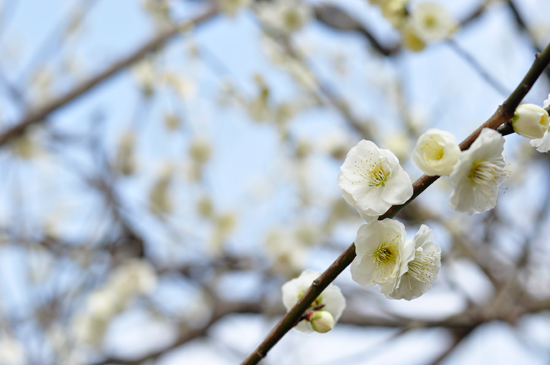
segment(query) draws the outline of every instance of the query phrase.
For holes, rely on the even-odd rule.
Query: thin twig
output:
[[[452,39],[448,39],[447,43],[453,51],[465,61],[472,69],[476,71],[481,78],[488,84],[503,96],[509,95],[509,92],[505,86],[500,83],[500,81],[490,75],[489,73],[473,56]]]

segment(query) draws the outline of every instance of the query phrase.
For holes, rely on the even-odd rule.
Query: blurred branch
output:
[[[217,7],[211,6],[204,12],[188,21],[173,26],[147,42],[131,54],[114,63],[106,70],[92,78],[78,85],[72,90],[54,100],[48,104],[36,110],[32,110],[17,123],[0,134],[0,146],[4,145],[13,138],[20,135],[32,124],[43,122],[45,118],[55,111],[68,104],[131,65],[149,53],[154,51],[170,39],[180,33],[182,29],[195,25],[201,24],[210,19],[217,14]]]
[[[328,4],[326,5],[322,5],[315,8],[315,15],[317,20],[330,27],[336,30],[357,32],[365,37],[377,52],[385,56],[390,56],[395,54],[400,50],[401,46],[398,44],[388,47],[383,45],[375,38],[367,27],[346,12],[340,9],[338,6]]]
[[[351,244],[322,275],[313,282],[311,286],[296,304],[273,329],[252,354],[244,360],[243,365],[257,364],[268,352],[299,320],[302,315],[311,304],[334,279],[352,262],[356,255],[354,244]],[[459,145],[462,150],[467,150],[475,140],[483,128],[497,129],[501,124],[508,122],[511,118],[515,109],[550,62],[550,43],[543,52],[539,54],[528,72],[517,88],[497,111],[483,124]],[[379,220],[395,217],[400,210],[413,200],[440,177],[431,177],[424,175],[413,184],[414,191],[412,196],[405,204],[391,207],[384,215],[380,216]]]
[[[216,304],[212,314],[208,322],[202,327],[195,329],[191,329],[180,334],[176,340],[169,346],[160,350],[148,354],[138,359],[130,360],[112,357],[94,364],[95,365],[120,364],[121,365],[137,365],[141,364],[145,361],[158,359],[161,356],[167,352],[197,338],[205,336],[209,330],[211,326],[221,319],[230,314],[243,313],[258,313],[261,311],[261,307],[258,303],[240,302],[221,302],[221,301]]]
[[[434,360],[430,364],[434,365],[441,364],[455,349],[461,342],[464,339],[477,327],[472,325],[471,327],[462,329],[454,329],[450,332],[453,334],[453,340],[449,347],[439,356]]]
[[[492,77],[486,69],[468,52],[452,39],[448,39],[447,43],[455,53],[459,56],[475,71],[476,71],[481,78],[494,89],[503,96],[509,95],[510,93],[497,79]]]
[[[30,61],[28,63],[23,69],[22,75],[20,75],[18,82],[19,85],[23,83],[26,77],[36,66],[39,62],[44,61],[46,57],[57,45],[61,40],[62,35],[73,25],[74,18],[66,22],[66,17],[63,17],[61,23],[54,27],[54,28],[46,37],[43,43],[38,48],[36,52],[30,57]],[[77,6],[76,4],[76,11],[79,11],[77,21],[82,21],[85,16],[100,0],[81,0]]]
[[[315,7],[315,13],[316,19],[325,25],[331,28],[342,31],[359,33],[366,38],[373,48],[375,50],[380,54],[387,57],[395,55],[401,51],[401,44],[396,44],[389,46],[382,44],[372,33],[367,26],[339,7],[331,4],[326,4]],[[486,8],[486,3],[482,2],[472,13],[460,22],[460,26],[463,27],[480,17],[484,12]]]
[[[513,0],[508,0],[508,7],[512,12],[517,25],[526,34],[530,41],[532,48],[538,53],[542,51],[538,44],[534,36],[527,25],[518,9]],[[545,71],[546,76],[550,79],[550,68],[546,68]]]

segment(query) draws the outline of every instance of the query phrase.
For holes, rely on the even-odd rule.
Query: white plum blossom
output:
[[[300,332],[309,333],[314,332],[311,321],[315,321],[316,331],[322,333],[327,332],[330,325],[331,329],[339,319],[346,305],[346,301],[339,287],[330,283],[321,294],[314,302],[310,312],[313,316],[308,320],[301,320],[294,328]],[[283,303],[288,312],[304,294],[315,280],[322,274],[309,269],[302,272],[300,276],[285,283],[282,287],[282,297]],[[332,317],[333,323],[331,324],[328,315]]]
[[[127,304],[134,296],[148,294],[156,287],[156,274],[153,267],[144,260],[133,259],[126,262],[114,270],[105,284],[94,291],[88,296],[84,311],[78,314],[73,320],[72,326],[74,336],[80,343],[84,343],[96,347],[101,345],[102,341],[112,319],[124,310]]]
[[[406,254],[413,253],[405,259],[401,268],[401,272],[405,271],[397,280],[380,284],[380,292],[384,293],[388,299],[401,299],[410,300],[415,299],[426,293],[431,287],[433,282],[437,279],[441,263],[441,251],[439,245],[433,241],[434,235],[433,231],[425,225],[422,225],[412,240],[408,241],[405,246]]]
[[[258,7],[258,15],[261,21],[269,27],[286,34],[290,34],[299,30],[312,18],[312,11],[309,5],[303,2],[296,0],[276,0],[263,4]]]
[[[421,171],[427,175],[432,176],[436,175],[441,176],[449,175],[452,171],[454,166],[457,161],[461,151],[453,134],[448,132],[436,129],[430,129],[420,136],[413,152],[412,159],[414,163]]]
[[[457,29],[457,22],[446,9],[446,8],[437,2],[419,2],[412,10],[410,16],[411,25],[418,37],[425,42],[431,42],[444,39],[451,35]]]
[[[221,11],[227,15],[231,17],[235,17],[239,11],[243,8],[247,7],[251,4],[252,0],[217,0],[218,5]]]
[[[413,249],[406,250],[405,245],[406,233],[404,225],[396,220],[386,219],[380,221],[376,221],[369,224],[362,225],[359,229],[355,241],[356,252],[357,256],[352,263],[350,269],[353,280],[363,286],[371,287],[377,284],[396,281],[406,270],[407,261],[411,258]]]
[[[545,153],[547,153],[550,149],[550,134],[547,130],[542,138],[536,139],[532,139],[530,142],[531,145],[536,148],[538,152]]]
[[[515,110],[512,121],[512,125],[516,133],[525,137],[533,139],[537,139],[542,138],[544,134],[548,129],[550,122],[550,118],[546,110],[535,104],[523,104]]]
[[[484,128],[478,137],[467,151],[463,151],[460,155],[450,176],[450,181],[454,188],[450,198],[449,205],[454,210],[472,215],[475,213],[481,213],[496,207],[499,187],[509,174],[502,154],[504,143],[504,138],[497,132],[491,129]]]
[[[533,139],[529,142],[532,146],[537,148],[537,151],[544,153],[550,151],[550,134],[548,130],[547,129],[542,137],[543,138]],[[549,94],[547,99],[545,100],[543,104],[543,108],[546,109],[550,108],[550,94]]]
[[[350,150],[342,166],[338,179],[338,184],[343,190],[343,196],[346,201],[357,209],[362,218],[369,223],[375,220],[379,216],[385,213],[391,206],[405,203],[413,194],[412,182],[409,176],[400,165],[398,159],[390,150],[380,149],[371,141],[362,140]]]

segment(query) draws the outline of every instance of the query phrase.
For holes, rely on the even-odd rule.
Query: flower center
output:
[[[504,168],[505,165],[503,161],[479,161],[474,163],[469,175],[469,177],[473,184],[477,187],[484,193],[488,195],[493,195],[505,178],[509,175],[509,171]]]
[[[300,18],[296,11],[294,9],[290,9],[285,12],[284,17],[285,26],[291,30],[294,30],[298,28],[300,24]]]
[[[367,178],[368,185],[371,187],[376,187],[385,186],[385,183],[389,175],[389,170],[386,164],[381,161],[378,161],[373,164],[371,169],[368,171]]]
[[[432,139],[431,139],[425,143],[421,148],[425,155],[426,159],[438,161],[442,158],[444,154],[444,150],[442,146],[436,141]]]
[[[379,275],[384,279],[388,278],[393,274],[396,267],[396,264],[399,258],[399,246],[396,240],[400,236],[396,236],[395,238],[388,242],[381,243],[373,253],[374,261],[376,265],[376,270],[380,270]]]
[[[420,248],[415,251],[415,258],[408,263],[408,273],[412,276],[417,280],[425,284],[431,284],[436,278],[433,272],[437,265],[437,258],[438,256],[434,253],[424,253],[422,249]]]
[[[438,23],[438,21],[437,17],[432,14],[426,14],[424,18],[424,24],[428,29],[435,28]]]

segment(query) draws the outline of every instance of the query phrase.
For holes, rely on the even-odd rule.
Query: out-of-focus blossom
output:
[[[135,134],[133,130],[128,130],[123,133],[119,141],[116,157],[115,167],[117,171],[118,171],[124,175],[131,175],[135,172],[137,165],[137,161],[135,155]]]
[[[227,15],[231,17],[234,17],[241,9],[249,6],[252,2],[252,0],[217,0],[218,5],[221,11]]]
[[[157,179],[153,185],[149,193],[149,202],[152,212],[159,215],[168,214],[172,212],[173,208],[172,200],[169,194],[169,187],[173,177],[174,167],[170,164],[166,164],[162,169]]]
[[[261,21],[270,27],[282,33],[289,34],[299,30],[312,18],[312,11],[309,5],[303,2],[296,0],[276,0],[260,5],[258,11],[258,15]]]
[[[412,8],[410,16],[411,25],[414,29],[417,36],[426,43],[444,39],[450,36],[457,28],[457,22],[446,9],[445,7],[438,3],[425,1],[427,2],[421,2]]]

